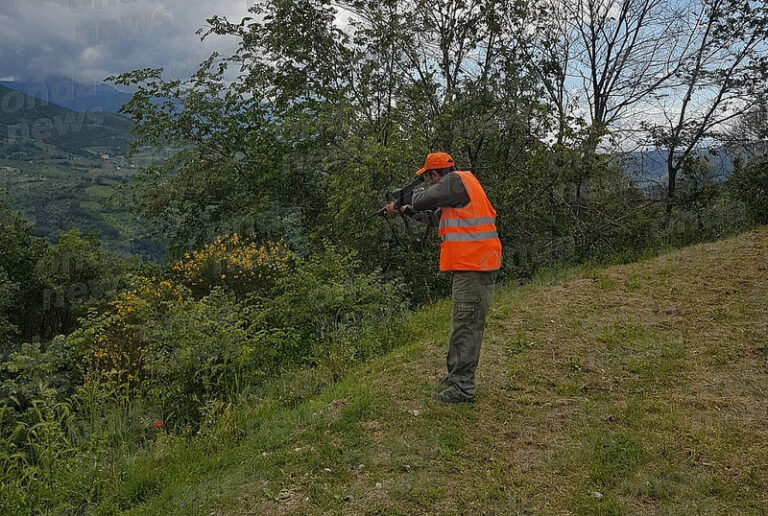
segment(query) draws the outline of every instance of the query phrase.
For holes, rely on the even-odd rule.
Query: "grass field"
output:
[[[442,373],[448,328],[449,302],[430,307],[412,317],[413,341],[358,370],[314,396],[311,379],[285,379],[253,407],[230,412],[193,441],[171,438],[157,442],[152,452],[136,459],[117,486],[125,508],[139,514],[180,513],[226,514],[764,514],[768,508],[768,228],[725,241],[688,248],[638,263],[606,268],[583,268],[536,281],[522,288],[499,288],[490,317],[479,372],[477,402],[468,406],[445,406],[429,401],[430,390]]]

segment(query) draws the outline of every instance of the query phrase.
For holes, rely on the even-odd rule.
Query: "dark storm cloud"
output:
[[[0,78],[26,81],[39,80],[49,77],[72,77],[79,82],[99,81],[109,75],[146,67],[165,67],[168,77],[187,77],[197,64],[214,50],[232,51],[234,41],[218,38],[201,43],[195,31],[206,24],[205,20],[213,14],[221,14],[237,19],[247,14],[248,0],[36,0],[1,0],[0,5]]]

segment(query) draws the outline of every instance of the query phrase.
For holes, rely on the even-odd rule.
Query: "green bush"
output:
[[[0,366],[0,403],[10,404],[20,410],[26,410],[35,399],[39,399],[42,393],[52,389],[60,396],[67,397],[73,393],[75,387],[82,379],[79,357],[69,354],[64,347],[64,337],[60,336],[47,343],[25,343],[19,346],[18,350],[8,355],[6,359]]]
[[[167,421],[184,426],[196,427],[200,420],[202,407],[212,399],[233,400],[269,379],[296,368],[320,365],[338,379],[351,363],[359,362],[392,348],[398,341],[400,320],[406,312],[405,301],[396,284],[385,282],[378,273],[360,273],[360,264],[354,258],[331,247],[309,259],[299,260],[293,273],[279,280],[268,296],[258,291],[242,302],[237,302],[234,295],[220,288],[199,300],[190,299],[169,303],[163,316],[144,324],[147,345],[142,390],[152,401],[160,405]]]
[[[47,244],[44,240],[33,235],[33,226],[22,218],[18,212],[12,211],[0,198],[0,294],[3,294],[0,303],[0,321],[6,320],[2,324],[6,338],[11,333],[19,335],[24,338],[39,334],[42,308],[41,297],[45,284],[36,272],[36,265],[45,252]],[[12,350],[13,346],[8,342],[5,349],[0,349],[0,354]]]
[[[157,405],[164,420],[174,427],[196,427],[202,415],[202,409],[210,400],[221,399],[233,400],[251,386],[257,384],[271,373],[261,352],[259,335],[250,330],[243,307],[235,302],[232,296],[216,288],[210,295],[200,300],[189,299],[169,304],[163,317],[146,322],[146,354],[140,390],[152,404]]]
[[[118,401],[127,397],[140,401],[149,411],[165,420],[173,428],[196,429],[202,416],[201,409],[211,400],[233,401],[270,378],[299,367],[320,366],[338,379],[350,364],[360,362],[394,347],[400,338],[399,329],[402,317],[407,313],[406,302],[399,285],[384,280],[379,272],[364,273],[353,254],[329,247],[310,258],[297,261],[293,274],[280,278],[268,292],[259,288],[240,302],[232,290],[215,286],[209,294],[197,300],[185,287],[167,279],[134,277],[129,288],[118,295],[102,313],[92,309],[78,330],[45,346],[26,344],[4,367],[6,396],[32,401],[40,392],[39,385],[54,387],[63,396],[71,395],[76,385],[94,386]]]
[[[361,273],[361,265],[353,253],[343,251],[327,245],[325,250],[299,262],[294,273],[278,283],[272,299],[254,298],[250,300],[255,308],[254,324],[262,329],[277,328],[282,342],[275,350],[276,363],[285,361],[294,365],[311,365],[319,362],[338,375],[343,363],[364,360],[393,347],[396,343],[399,319],[407,312],[406,299],[399,284],[385,281],[379,272]]]
[[[4,513],[17,514],[37,512],[71,512],[77,509],[78,501],[93,497],[99,472],[93,467],[95,456],[87,445],[72,402],[61,400],[53,390],[43,390],[21,419],[9,406],[0,406],[0,490]]]
[[[745,205],[748,218],[753,224],[768,224],[768,158],[758,158],[745,165],[738,163],[728,180],[728,185],[735,198]]]
[[[4,269],[0,266],[0,352],[11,348],[10,339],[16,332],[16,328],[9,319],[9,312],[13,305],[13,301],[18,294],[19,285],[11,281]]]

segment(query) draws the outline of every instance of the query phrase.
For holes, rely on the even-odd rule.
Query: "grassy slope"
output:
[[[270,514],[290,513],[403,514],[426,513],[660,513],[691,514],[760,513],[768,508],[768,375],[768,228],[725,241],[692,247],[637,264],[573,272],[565,283],[498,290],[481,359],[477,404],[470,406],[441,406],[428,401],[429,389],[442,372],[449,311],[447,302],[429,308],[413,317],[414,342],[354,372],[342,382],[292,408],[269,402],[230,416],[193,445],[171,440],[159,443],[152,455],[137,459],[118,488],[125,505],[140,514],[179,512]],[[282,396],[302,387],[297,383],[283,386]]]

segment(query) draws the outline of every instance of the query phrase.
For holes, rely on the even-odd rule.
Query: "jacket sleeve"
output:
[[[460,208],[467,205],[470,200],[469,195],[459,175],[455,173],[448,173],[437,183],[425,189],[414,190],[410,203],[415,211],[421,211],[434,210],[441,207],[445,207]]]

